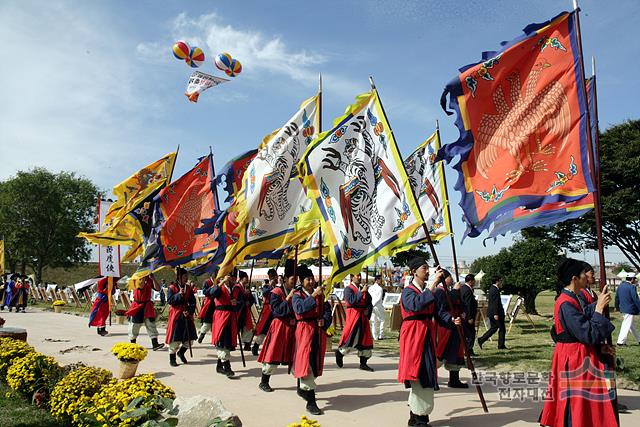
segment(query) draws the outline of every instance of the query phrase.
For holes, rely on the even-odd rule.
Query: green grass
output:
[[[7,385],[0,382],[0,425],[4,426],[23,427],[63,427],[64,424],[57,422],[45,409],[39,409],[32,405],[28,400],[12,391]]]

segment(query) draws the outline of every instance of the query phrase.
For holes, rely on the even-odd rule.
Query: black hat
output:
[[[411,270],[413,270],[417,269],[423,265],[427,265],[428,267],[428,264],[425,258],[421,257],[413,257],[408,261],[408,265]]]
[[[566,258],[561,260],[557,268],[557,274],[558,278],[563,285],[566,286],[570,284],[573,277],[577,277],[583,272],[587,271],[587,269],[584,262],[574,259],[570,258]]]
[[[449,277],[451,277],[451,273],[447,270],[446,269],[442,269],[443,277],[443,279],[445,279]]]
[[[295,269],[295,264],[294,260],[288,259],[287,259],[285,263],[284,270],[284,276],[285,278],[293,276],[295,273],[296,267]]]
[[[301,264],[299,264],[297,270],[297,274],[301,279],[310,278],[308,277],[314,278],[314,275],[310,268],[305,265]]]
[[[179,279],[183,274],[187,274],[188,273],[187,270],[181,267],[176,267],[176,277]]]
[[[475,280],[475,275],[473,274],[467,274],[465,277],[465,282],[471,282],[469,281]]]

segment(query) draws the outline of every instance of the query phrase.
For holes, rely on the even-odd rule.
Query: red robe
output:
[[[131,305],[129,310],[125,312],[125,315],[132,317],[135,323],[143,323],[146,318],[155,319],[156,315],[153,300],[152,302],[153,286],[154,284],[152,279],[148,276],[145,278],[142,286],[134,290],[133,295],[133,302]]]
[[[269,294],[263,298],[263,304],[258,321],[256,327],[255,331],[255,335],[265,335],[268,331],[273,318],[272,311],[270,303],[271,293],[275,287],[270,287]]]
[[[411,311],[405,306],[405,293],[424,294],[412,283],[403,289],[400,305],[402,318],[402,323],[400,333],[400,355],[398,373],[398,382],[418,381],[421,365],[426,370],[429,377],[430,383],[422,386],[432,386],[437,389],[437,381],[434,349],[435,345],[432,320],[434,312],[435,298],[431,295],[428,305],[421,310]]]
[[[581,291],[581,295],[586,303],[587,305],[591,304],[596,301],[596,300],[587,289],[582,289]]]
[[[103,327],[106,326],[106,321],[109,315],[110,310],[108,296],[108,277],[103,277],[97,281],[97,291],[96,298],[93,304],[89,320],[89,326]],[[115,290],[115,285],[112,290],[112,294]]]
[[[259,363],[280,364],[290,364],[292,361],[294,346],[295,317],[292,304],[291,302],[287,302],[285,292],[282,287],[275,287],[271,292],[271,300],[274,306],[274,317],[265,338],[258,360]]]
[[[454,363],[460,365],[464,365],[464,344],[459,338],[458,332],[442,325],[434,321],[436,333],[436,339],[437,343],[436,350],[436,356],[440,361],[445,360],[450,363]],[[449,294],[453,305],[453,309],[445,310],[453,317],[460,317],[463,311],[461,304],[460,298],[455,296],[455,291],[451,290]],[[435,294],[435,299],[447,309],[449,308],[447,302],[444,292],[443,285],[439,284],[436,289]]]
[[[601,361],[597,352],[596,344],[585,344],[575,337],[584,335],[578,328],[571,332],[564,329],[563,322],[568,325],[572,323],[571,319],[563,317],[561,305],[570,304],[574,307],[587,335],[604,339],[607,332],[597,332],[603,328],[597,324],[604,324],[603,317],[596,313],[588,316],[584,313],[587,308],[591,311],[593,307],[583,307],[569,291],[564,290],[555,302],[554,313],[554,325],[557,338],[552,360],[551,375],[544,406],[540,419],[540,424],[546,426],[596,426],[610,427],[617,426],[617,423],[609,390],[608,381],[602,377],[606,372],[607,368]],[[566,425],[565,420],[570,415],[571,423]],[[585,370],[586,361],[590,366]]]
[[[296,378],[302,378],[312,373],[316,377],[321,376],[323,372],[325,352],[326,350],[326,328],[331,324],[331,311],[325,307],[324,299],[324,295],[321,294],[314,299],[307,295],[304,290],[300,289],[295,291],[293,304],[297,322],[295,332],[295,345],[293,367],[293,373]],[[325,324],[322,328],[318,324],[319,319],[324,319]],[[302,311],[309,308],[311,308],[307,311]]]
[[[183,342],[197,339],[197,335],[193,318],[196,304],[195,295],[195,291],[193,287],[187,286],[184,296],[180,295],[180,287],[176,284],[170,284],[169,289],[167,302],[170,306],[167,324],[165,343],[170,344],[173,342]],[[186,317],[184,314],[185,310],[189,313]]]
[[[203,322],[209,323],[213,323],[213,315],[215,308],[214,298],[208,295],[207,294],[207,290],[211,288],[214,284],[212,279],[210,278],[203,283],[203,293],[205,296],[204,302],[201,307],[200,311],[198,315],[198,319]]]
[[[373,349],[373,340],[369,318],[372,309],[371,298],[368,293],[361,293],[356,285],[350,283],[345,289],[345,293],[349,289],[353,299],[345,295],[346,309],[346,318],[339,344],[339,346],[356,347],[358,350]],[[355,336],[359,331],[358,342],[355,341]],[[360,298],[356,298],[358,293],[360,293]]]
[[[253,295],[250,290],[245,289],[242,284],[238,283],[233,290],[241,297],[237,300],[242,302],[241,303],[237,312],[237,320],[238,328],[241,332],[245,330],[253,330],[254,324],[251,312],[251,308],[254,303],[254,299]]]
[[[212,344],[218,347],[230,350],[234,350],[237,345],[237,339],[238,331],[237,322],[236,305],[232,305],[231,300],[234,299],[239,300],[240,296],[240,288],[236,286],[230,290],[226,284],[213,286],[207,293],[214,297],[215,307],[212,329]]]

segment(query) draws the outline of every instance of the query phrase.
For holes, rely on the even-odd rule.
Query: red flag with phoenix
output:
[[[568,202],[579,200],[594,190],[592,178],[589,172],[586,110],[587,108],[580,55],[575,12],[565,12],[547,22],[526,27],[522,36],[505,44],[501,51],[483,53],[483,61],[460,69],[461,74],[446,86],[441,101],[443,107],[449,94],[449,107],[458,113],[456,124],[461,134],[457,141],[444,147],[441,156],[449,160],[460,154],[460,160],[454,166],[459,175],[455,188],[463,194],[461,203],[467,228],[466,235],[475,237],[492,226],[496,219],[519,208],[534,209],[547,203]]]
[[[213,158],[211,154],[200,160],[196,166],[162,191],[158,196],[160,202],[156,212],[156,224],[160,225],[158,240],[159,246],[155,261],[155,265],[169,265],[176,266],[204,256],[217,249],[218,245],[215,234],[195,233],[202,225],[202,218],[211,218],[217,209],[215,193],[215,178],[213,172]]]

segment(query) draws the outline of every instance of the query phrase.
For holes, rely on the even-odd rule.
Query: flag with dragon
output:
[[[333,266],[331,284],[339,281],[350,273],[357,273],[366,265],[373,265],[378,256],[389,256],[404,246],[416,229],[422,226],[423,220],[413,193],[392,133],[377,93],[377,90],[357,96],[355,104],[348,107],[345,115],[335,120],[333,129],[323,133],[310,145],[299,165],[309,196],[317,205],[326,245],[330,247],[329,258]]]
[[[547,22],[527,26],[520,37],[505,43],[500,51],[483,53],[481,62],[463,67],[460,74],[446,86],[440,102],[445,110],[447,95],[450,109],[457,113],[456,125],[460,132],[459,140],[443,147],[439,155],[449,161],[459,156],[454,166],[459,175],[455,187],[462,194],[461,203],[463,218],[467,225],[466,236],[477,237],[485,230],[489,230],[501,216],[510,215],[518,208],[535,209],[549,203],[565,203],[579,200],[595,189],[588,164],[587,107],[575,12],[564,12]]]
[[[443,162],[435,160],[440,147],[439,133],[435,132],[409,156],[404,161],[405,167],[412,190],[415,195],[425,223],[424,227],[418,228],[414,234],[406,243],[411,247],[426,241],[425,227],[429,231],[431,239],[435,242],[452,233],[448,228],[448,222],[446,205],[447,201],[443,178],[444,170]]]
[[[297,164],[310,142],[317,136],[319,94],[302,103],[299,109],[282,127],[265,137],[256,154],[248,165],[243,177],[242,187],[229,211],[238,213],[236,218],[238,241],[229,248],[218,275],[223,275],[236,264],[248,258],[296,244],[307,237],[308,230],[295,228],[296,220],[308,211],[307,200],[302,183],[297,174]]]
[[[218,249],[218,233],[198,233],[198,229],[203,226],[202,219],[214,217],[219,210],[217,206],[216,197],[215,178],[213,170],[213,158],[211,154],[200,159],[196,166],[181,177],[162,190],[156,197],[157,204],[154,216],[154,229],[146,247],[144,262],[148,263],[151,271],[163,266],[176,266],[186,264],[193,260],[205,257]]]
[[[83,237],[92,243],[105,246],[124,245],[129,245],[130,249],[123,258],[123,262],[131,261],[142,253],[143,242],[151,231],[153,207],[153,199],[158,193],[170,181],[174,168],[177,152],[172,152],[141,169],[131,176],[114,187],[113,192],[116,198],[105,216],[103,231],[91,233],[80,233],[78,237]]]

